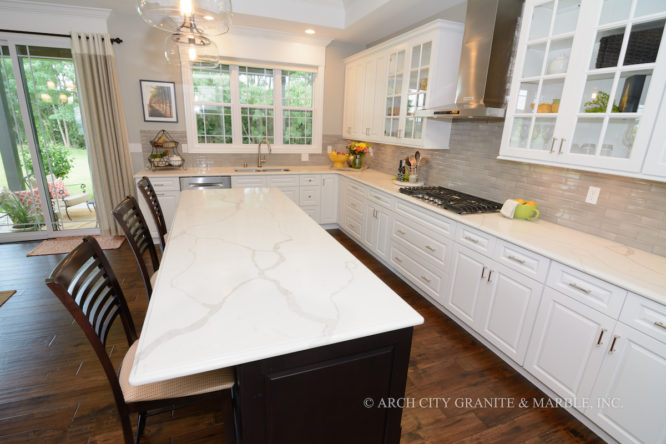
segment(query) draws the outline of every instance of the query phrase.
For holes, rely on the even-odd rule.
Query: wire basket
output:
[[[178,151],[179,142],[173,139],[173,137],[165,130],[160,130],[150,142],[152,148],[151,153],[148,159],[152,169],[182,168],[184,164],[184,160]]]

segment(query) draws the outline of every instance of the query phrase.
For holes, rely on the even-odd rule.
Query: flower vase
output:
[[[356,169],[360,169],[362,166],[362,162],[363,156],[360,154],[355,154],[351,156],[351,162],[350,164],[352,168]]]

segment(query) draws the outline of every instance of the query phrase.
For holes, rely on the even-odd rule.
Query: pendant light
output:
[[[226,33],[229,29],[231,23],[232,9],[231,0],[137,0],[139,14],[145,22],[161,30],[174,34],[178,34],[190,32],[196,32],[210,36],[216,36]]]
[[[200,67],[204,67],[215,68],[219,63],[219,55],[216,44],[209,38],[203,34],[195,33],[175,33],[166,37],[164,45],[164,55],[167,62],[174,64],[180,64],[184,63],[195,64]]]

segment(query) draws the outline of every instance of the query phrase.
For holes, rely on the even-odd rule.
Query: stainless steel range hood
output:
[[[522,11],[523,0],[468,0],[457,88],[457,95],[455,103],[442,107],[417,111],[416,116],[448,120],[460,118],[504,118],[508,71],[510,66],[517,21]]]

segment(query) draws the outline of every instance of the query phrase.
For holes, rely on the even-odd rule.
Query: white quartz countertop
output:
[[[235,365],[422,324],[422,317],[278,189],[254,188],[250,189],[226,189],[182,192],[142,331],[135,361],[130,376],[130,383],[138,385]]]
[[[536,221],[514,220],[505,218],[498,213],[470,215],[460,215],[434,206],[417,199],[399,193],[399,187],[393,184],[391,175],[370,169],[360,171],[348,169],[341,170],[333,169],[328,166],[288,167],[291,171],[284,173],[261,173],[270,174],[338,173],[388,193],[426,209],[523,247],[638,294],[666,305],[666,258],[637,249],[609,240],[541,220]],[[184,169],[185,173],[159,171],[141,170],[135,177],[156,175],[163,176],[196,175],[246,175],[259,173],[234,173],[235,167],[216,167],[203,171],[195,169]]]

